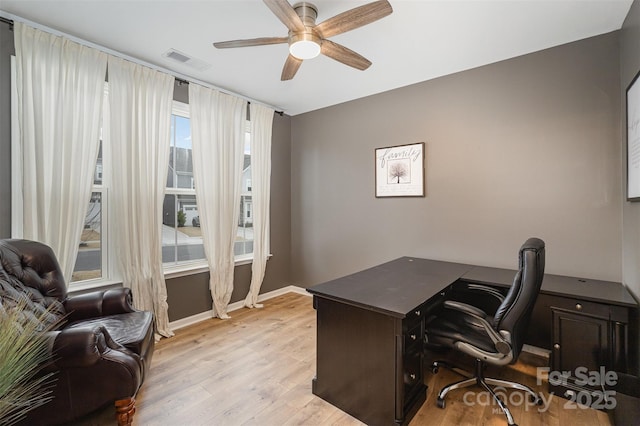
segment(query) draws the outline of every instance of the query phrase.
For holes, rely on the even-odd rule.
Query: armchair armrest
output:
[[[478,321],[493,343],[497,351],[502,354],[508,354],[511,350],[511,345],[502,335],[495,330],[487,320],[488,316],[485,312],[478,308],[465,303],[448,300],[444,302],[444,308],[452,309],[475,318]]]
[[[106,330],[100,326],[65,329],[58,331],[53,331],[45,333],[45,338],[48,344],[51,356],[49,367],[56,369],[86,367],[94,364],[98,362],[104,352],[110,348],[109,342],[111,339],[105,339]],[[118,345],[115,347],[119,349]]]
[[[138,355],[119,344],[112,339],[105,327],[98,325],[78,327],[45,333],[50,352],[50,361],[42,368],[44,373],[66,370],[78,371],[86,367],[93,374],[98,371],[112,372],[102,374],[112,374],[116,371],[126,371],[138,386],[142,382],[142,376],[141,361]]]
[[[68,314],[68,320],[72,321],[131,312],[137,311],[133,308],[131,290],[128,288],[116,288],[71,296],[65,300],[64,305],[65,309]]]

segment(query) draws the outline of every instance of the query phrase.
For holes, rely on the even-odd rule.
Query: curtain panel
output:
[[[215,315],[222,319],[229,318],[227,310],[232,294],[235,262],[234,246],[237,235],[244,150],[245,126],[247,101],[215,90],[191,83],[189,87],[189,99],[192,135],[194,179],[205,252],[210,272],[210,287]]]
[[[253,224],[254,236],[252,274],[250,288],[244,302],[245,307],[263,307],[258,303],[258,297],[265,273],[268,257],[270,253],[270,190],[272,130],[274,110],[265,106],[252,103],[250,107],[251,131],[251,154],[252,182]]]
[[[168,338],[174,334],[169,328],[167,294],[162,262],[162,217],[164,193],[166,185],[170,149],[171,119],[174,77],[110,55],[108,62],[110,119],[108,140],[112,153],[112,189],[110,201],[112,206],[115,250],[124,285],[132,288],[135,308],[155,312],[156,332]]]
[[[16,57],[19,138],[22,157],[23,237],[45,243],[51,247],[60,263],[66,282],[70,282],[76,259],[86,211],[90,196],[99,144],[107,55],[99,51],[33,28],[19,22],[14,22]]]

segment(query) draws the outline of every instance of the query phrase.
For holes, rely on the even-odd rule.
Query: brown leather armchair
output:
[[[20,424],[31,425],[54,425],[68,422],[110,404],[115,404],[118,425],[130,425],[135,411],[135,397],[142,384],[149,367],[154,349],[154,326],[152,313],[133,309],[130,288],[116,288],[75,295],[68,294],[62,273],[53,251],[47,246],[39,242],[23,240],[0,240],[0,299],[5,307],[26,299],[28,309],[35,313],[49,310],[48,325],[54,324],[54,328],[47,333],[52,353],[51,362],[44,367],[44,372],[54,372],[51,401],[31,411]]]

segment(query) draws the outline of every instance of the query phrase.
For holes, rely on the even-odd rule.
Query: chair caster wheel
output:
[[[445,400],[441,398],[437,398],[437,405],[439,408],[444,409],[445,407]]]
[[[433,374],[437,374],[439,370],[439,367],[437,363],[435,361],[431,366],[431,370]]]

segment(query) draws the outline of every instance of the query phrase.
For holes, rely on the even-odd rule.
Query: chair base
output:
[[[443,387],[438,394],[437,399],[437,406],[440,408],[445,408],[445,397],[450,391],[477,385],[481,387],[491,395],[506,417],[509,426],[515,426],[516,424],[510,411],[491,386],[499,386],[506,389],[515,389],[523,391],[530,395],[531,401],[537,404],[541,404],[542,400],[537,393],[528,386],[515,382],[504,380],[484,377],[484,369],[485,365],[483,361],[476,359],[475,370],[475,375],[471,375],[465,371],[452,366],[444,361],[434,361],[432,365],[432,372],[437,374],[439,367],[444,367],[461,375],[466,378]]]

